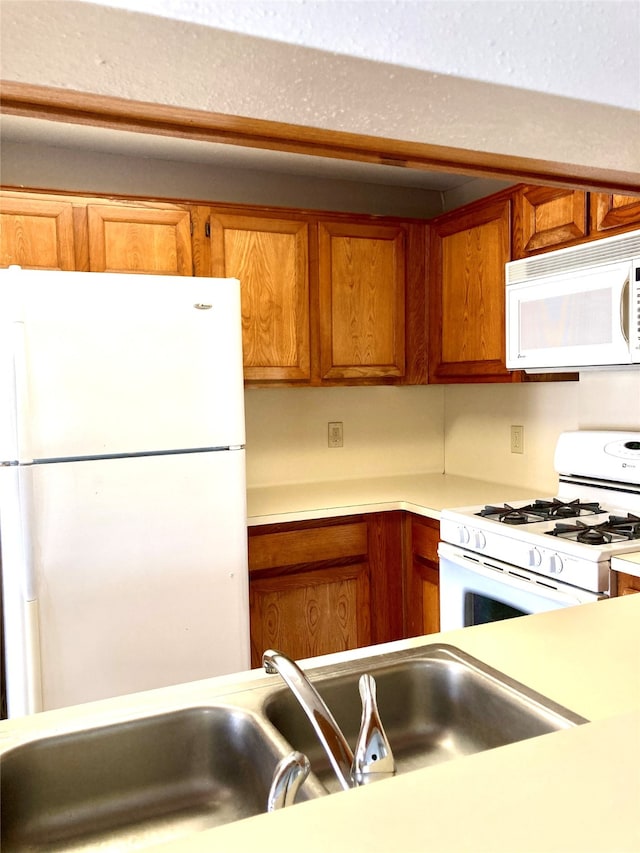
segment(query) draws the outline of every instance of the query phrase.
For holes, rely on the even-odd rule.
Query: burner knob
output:
[[[474,547],[479,550],[485,549],[486,544],[486,539],[484,535],[481,531],[475,529],[474,534]]]
[[[539,550],[535,547],[531,547],[529,550],[529,566],[534,567],[539,567],[542,562],[542,556]]]
[[[458,527],[458,532],[459,544],[464,545],[468,544],[470,540],[470,534],[468,529],[464,526]]]
[[[563,567],[562,560],[558,554],[552,554],[549,559],[549,569],[551,573],[561,574]]]

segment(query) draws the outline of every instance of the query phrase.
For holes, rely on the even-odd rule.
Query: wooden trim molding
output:
[[[472,150],[329,130],[125,99],[58,88],[0,80],[0,104],[5,114],[190,139],[366,162],[422,170],[466,173],[473,176],[492,177],[543,185],[571,187],[612,192],[640,192],[637,175],[623,171],[590,167]]]

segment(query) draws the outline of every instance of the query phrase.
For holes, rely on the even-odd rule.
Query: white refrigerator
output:
[[[3,649],[9,717],[244,670],[250,667],[246,526],[245,443],[240,299],[238,280],[123,274],[24,270],[12,267],[0,271],[0,543],[3,609]]]

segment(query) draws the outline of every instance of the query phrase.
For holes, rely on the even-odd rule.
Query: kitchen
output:
[[[416,471],[416,457],[422,471],[447,473],[493,481],[498,469],[501,483],[553,494],[556,484],[552,464],[553,447],[559,433],[566,429],[598,427],[635,429],[640,421],[640,403],[633,374],[616,373],[612,380],[600,374],[582,376],[580,382],[536,383],[529,385],[492,385],[302,389],[250,389],[246,394],[248,457],[248,481],[250,488],[295,481],[302,466],[307,480],[389,475]],[[130,191],[133,172],[149,180],[150,162],[138,163],[102,155],[99,174],[104,185],[88,184],[81,189],[109,192],[126,191],[111,181],[106,165],[112,161],[114,172],[120,169]],[[326,423],[337,421],[344,423],[345,445],[340,450],[326,448]],[[509,449],[510,426],[515,424],[525,425],[525,453],[514,458]],[[49,175],[32,176],[17,175],[7,183],[58,188]],[[54,161],[39,151],[32,162],[19,164],[27,171]],[[89,171],[91,156],[74,154],[76,170],[85,162]],[[605,408],[616,415],[602,418]],[[264,189],[273,203],[272,187]],[[481,440],[483,453],[475,452]],[[335,210],[335,205],[324,203],[324,207]],[[387,451],[392,441],[393,455]]]

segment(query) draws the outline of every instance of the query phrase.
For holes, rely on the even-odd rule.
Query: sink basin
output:
[[[272,774],[283,751],[255,717],[235,707],[216,706],[183,709],[155,716],[44,738],[20,745],[6,752],[0,759],[1,851],[99,849],[125,851],[159,843],[265,811]],[[307,798],[301,789],[299,799]]]
[[[365,659],[312,675],[311,680],[329,707],[352,749],[356,741],[360,722],[359,676],[366,671],[376,678],[379,712],[396,760],[397,772],[401,773],[588,722],[452,646],[435,645]],[[292,746],[308,756],[313,772],[328,792],[339,791],[340,786],[310,725],[287,687],[272,692],[263,705],[266,716]]]

